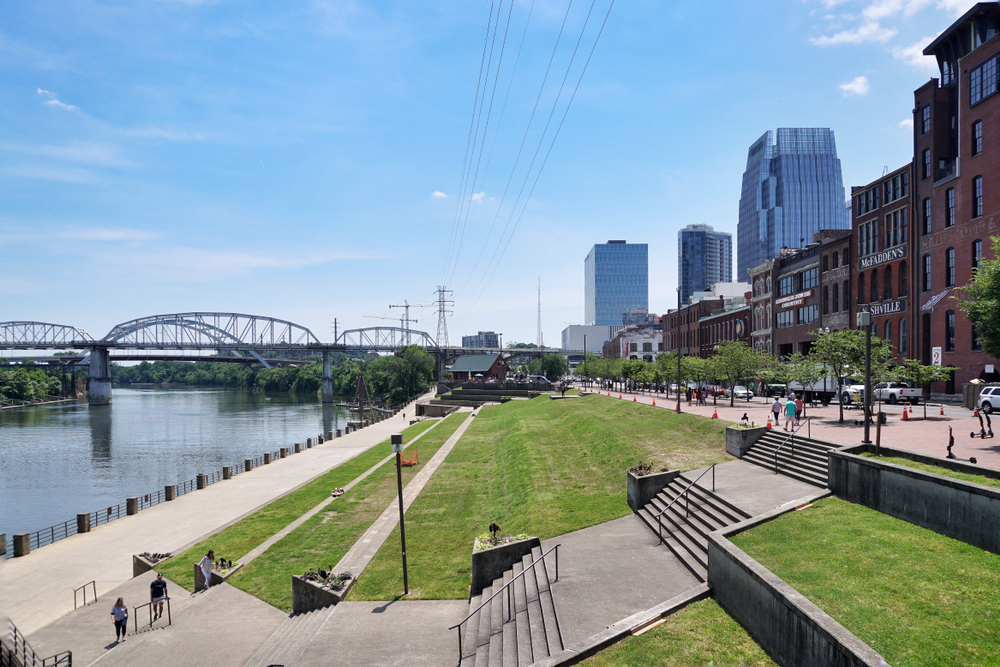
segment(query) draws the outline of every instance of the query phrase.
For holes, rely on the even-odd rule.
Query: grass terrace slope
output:
[[[868,458],[872,458],[883,462],[910,467],[925,472],[933,473],[963,481],[1000,489],[1000,479],[989,478],[985,476],[965,473],[938,466],[923,463],[904,458],[880,456],[876,457],[874,454],[864,453],[860,455]]]
[[[229,526],[158,566],[157,570],[189,591],[194,591],[193,563],[200,561],[209,549],[213,549],[217,558],[224,558],[235,561],[267,540],[328,497],[333,488],[344,486],[377,463],[390,453],[389,441],[385,441],[350,459]],[[404,430],[404,441],[409,442],[439,420],[425,420]],[[280,459],[270,465],[281,465]]]
[[[894,665],[1000,665],[1000,613],[997,608],[997,591],[1000,586],[1000,556],[863,507],[837,499],[825,499],[802,511],[790,513],[733,537],[734,543],[822,609]]]
[[[396,461],[390,460],[349,491],[273,545],[266,551],[247,565],[229,580],[230,584],[284,611],[292,611],[291,577],[321,568],[333,568],[362,535],[397,496]],[[402,468],[402,482],[405,487],[413,477],[465,420],[471,413],[456,413],[447,417],[443,423],[416,443],[421,463],[416,466]],[[391,453],[388,441],[372,449],[383,457]],[[367,570],[359,581],[367,576]]]
[[[461,599],[467,597],[471,573],[471,551],[474,538],[495,521],[505,535],[523,533],[548,538],[627,515],[625,470],[640,462],[651,462],[655,467],[688,470],[731,459],[725,452],[724,425],[718,421],[594,395],[573,400],[552,400],[545,397],[484,407],[406,514],[410,599]],[[354,600],[392,600],[402,589],[397,529],[373,560],[348,598]]]
[[[768,667],[776,664],[736,621],[711,598],[694,603],[667,617],[664,623],[639,636],[629,637],[609,648],[579,663],[586,667],[643,667],[650,665],[665,667],[686,667],[692,665],[712,665],[716,667]]]

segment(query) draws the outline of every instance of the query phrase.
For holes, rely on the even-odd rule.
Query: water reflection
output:
[[[238,390],[175,388],[114,388],[113,405],[96,407],[81,403],[0,411],[0,531],[10,534],[37,530],[74,517],[77,512],[91,511],[120,503],[128,496],[143,495],[221,468],[341,427],[346,420],[344,409],[320,403],[318,397],[260,393]]]

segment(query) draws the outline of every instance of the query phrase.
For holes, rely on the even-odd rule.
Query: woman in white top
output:
[[[204,578],[205,588],[211,587],[211,572],[214,561],[214,551],[210,549],[206,556],[200,561],[199,566],[200,567]]]
[[[116,602],[111,612],[116,631],[116,641],[125,641],[127,627],[128,613],[127,607],[123,601],[123,597],[119,597]]]

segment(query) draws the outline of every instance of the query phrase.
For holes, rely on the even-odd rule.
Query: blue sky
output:
[[[559,345],[560,330],[583,319],[583,259],[592,245],[615,237],[650,244],[650,309],[662,313],[675,302],[678,229],[701,222],[735,235],[741,179],[748,146],[769,128],[809,126],[834,128],[847,191],[911,160],[911,93],[937,71],[920,49],[974,3],[951,0],[782,0],[766,3],[674,3],[610,0],[507,0],[264,3],[179,1],[38,3],[10,0],[0,4],[0,320],[35,320],[77,325],[100,337],[118,322],[153,314],[195,311],[245,312],[292,320],[330,341],[334,317],[341,328],[382,325],[370,316],[400,316],[389,304],[433,302],[439,283],[455,290],[455,314],[448,319],[451,342],[482,329],[504,332],[504,341],[535,341],[539,277],[545,343]],[[469,139],[485,41],[493,44],[493,62],[474,144]],[[415,328],[436,333],[436,311],[414,308]],[[500,15],[495,43],[486,29]],[[464,178],[470,142],[473,168]]]

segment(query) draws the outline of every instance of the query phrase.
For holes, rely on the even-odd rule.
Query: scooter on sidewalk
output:
[[[980,425],[980,433],[970,432],[970,438],[979,438],[984,439],[989,438],[993,438],[994,434],[992,430],[990,417],[987,413],[985,428],[983,421],[983,414],[976,410],[976,416],[978,417]]]
[[[949,426],[949,443],[947,447],[946,459],[962,460],[966,459],[959,459],[952,451],[954,444],[954,437],[952,433],[952,428],[953,427]],[[967,460],[973,464],[977,464],[977,460],[975,457],[971,457]]]

